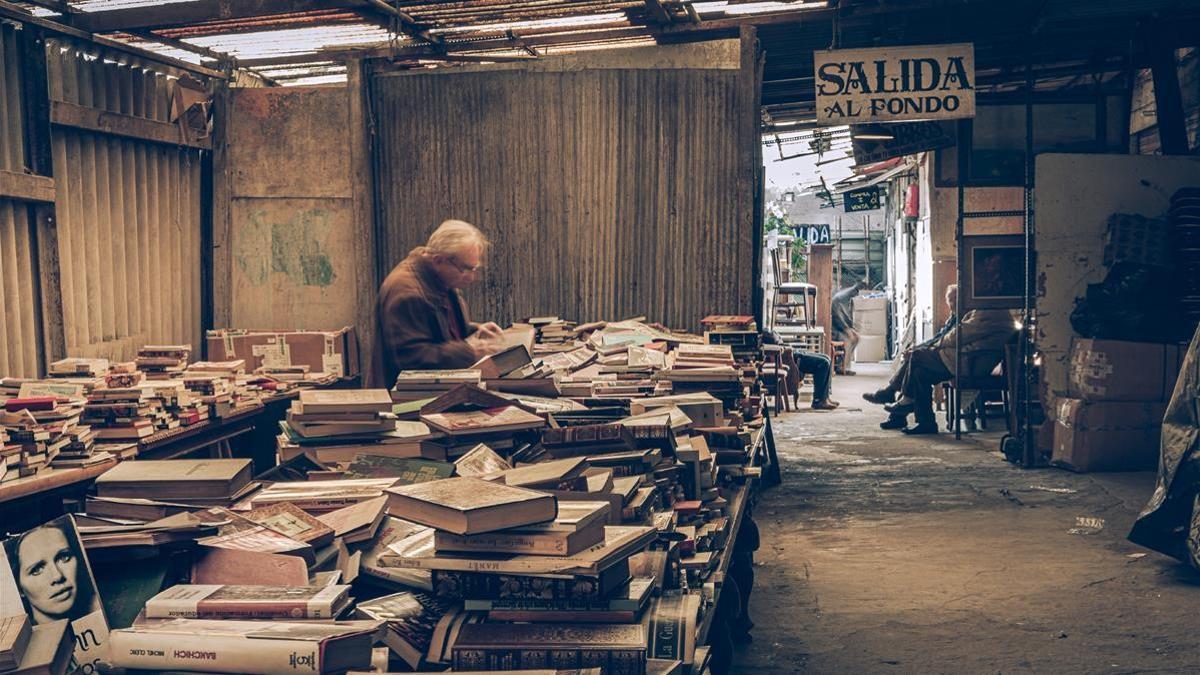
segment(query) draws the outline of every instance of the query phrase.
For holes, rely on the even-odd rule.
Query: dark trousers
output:
[[[905,370],[906,372],[902,392],[914,400],[914,416],[917,424],[936,424],[936,418],[933,411],[932,400],[933,387],[942,382],[950,379],[954,376],[945,366],[937,352],[931,349],[916,349],[910,354]]]
[[[826,355],[798,350],[794,350],[794,357],[800,373],[812,374],[814,382],[814,402],[828,400],[830,396],[832,366],[830,358]]]

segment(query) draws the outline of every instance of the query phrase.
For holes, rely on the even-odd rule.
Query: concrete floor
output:
[[[951,434],[912,438],[877,428],[885,413],[860,397],[882,385],[888,366],[859,364],[858,375],[835,378],[834,398],[843,404],[839,411],[784,413],[774,425],[785,483],[762,493],[754,514],[763,536],[755,567],[756,581],[750,609],[754,621],[753,644],[738,649],[734,673],[1200,673],[1200,577],[1173,560],[1128,543],[1124,536],[1153,488],[1153,473],[1075,474],[1057,469],[1022,470],[1004,461],[997,450],[1000,433],[974,434],[957,443]]]

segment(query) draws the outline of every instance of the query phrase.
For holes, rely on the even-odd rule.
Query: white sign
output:
[[[969,118],[975,116],[975,80],[973,43],[959,44],[814,51],[817,125],[842,125],[880,122]]]

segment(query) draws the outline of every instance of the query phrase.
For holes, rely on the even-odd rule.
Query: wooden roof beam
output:
[[[332,9],[361,9],[365,7],[374,7],[374,3],[357,0],[240,0],[233,2],[226,0],[190,0],[160,5],[150,5],[78,14],[76,22],[78,26],[97,33],[118,31],[129,32],[136,29],[163,28],[184,26],[212,21],[231,20]],[[378,0],[379,4],[390,7],[387,3]]]

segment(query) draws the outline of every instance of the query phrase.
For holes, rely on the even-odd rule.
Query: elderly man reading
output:
[[[497,349],[502,329],[493,322],[479,324],[470,321],[466,305],[459,290],[477,280],[489,242],[478,229],[465,221],[447,220],[434,231],[426,245],[415,249],[389,273],[380,288],[377,310],[377,331],[370,387],[390,387],[401,369],[447,369],[464,368]]]

